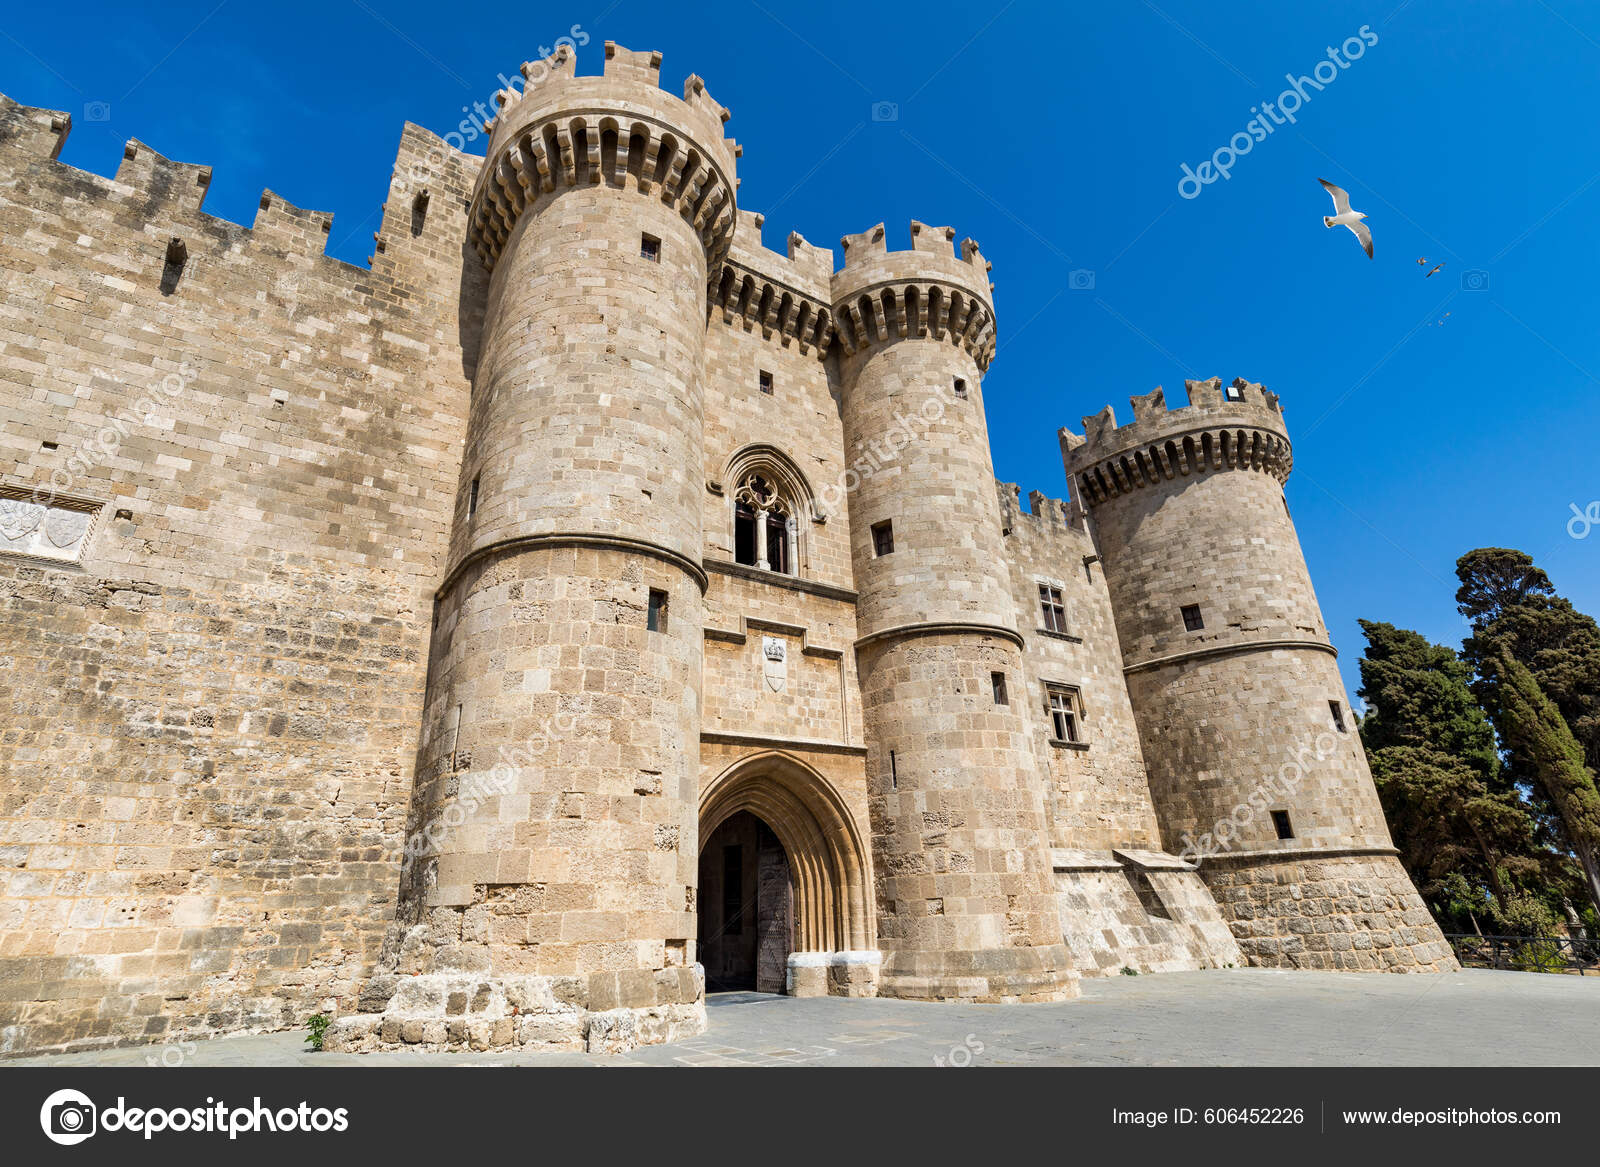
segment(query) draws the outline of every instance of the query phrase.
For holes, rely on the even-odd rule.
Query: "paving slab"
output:
[[[1600,978],[1477,970],[1435,975],[1394,975],[1241,969],[1085,979],[1081,998],[1061,1004],[999,1005],[941,1004],[878,999],[797,998],[751,993],[708,995],[709,1030],[693,1040],[638,1049],[626,1055],[390,1052],[359,1055],[315,1053],[304,1047],[304,1030],[6,1060],[5,1066],[275,1066],[536,1065],[739,1067],[796,1066],[1557,1066],[1600,1065]]]

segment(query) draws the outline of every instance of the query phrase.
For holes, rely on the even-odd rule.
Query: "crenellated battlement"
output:
[[[179,162],[166,158],[137,139],[130,139],[125,146],[122,160],[114,180],[118,184],[149,192],[154,200],[172,205],[179,212],[197,213],[201,211],[212,177],[211,166]]]
[[[1292,466],[1292,450],[1277,395],[1239,377],[1224,389],[1220,378],[1185,381],[1191,404],[1169,410],[1163,388],[1130,399],[1135,420],[1119,427],[1110,404],[1099,413],[1083,419],[1084,435],[1063,428],[1059,434],[1065,468],[1086,506],[1157,481],[1221,468],[1262,470],[1285,482]]]
[[[996,481],[1003,531],[1008,537],[1022,531],[1043,536],[1062,536],[1080,540],[1087,536],[1083,510],[1071,499],[1064,500],[1051,498],[1038,491],[1030,491],[1026,510],[1022,504],[1019,484]]]
[[[994,353],[996,330],[988,263],[975,240],[964,239],[957,257],[953,228],[932,226],[913,220],[910,225],[912,248],[905,251],[888,251],[883,223],[867,231],[841,238],[845,265],[832,276],[831,291],[838,338],[846,353],[853,353],[877,343],[912,337],[948,340],[967,351],[983,371]]]
[[[1162,855],[1237,812],[1256,777],[1316,734],[1345,726],[1346,695],[1282,490],[1291,455],[1277,397],[1248,382],[1189,382],[1190,405],[1170,410],[1159,388],[1061,438],[1072,482],[1063,500],[996,480],[981,376],[997,343],[989,260],[951,228],[915,221],[892,243],[880,224],[825,248],[740,207],[729,115],[697,76],[664,92],[661,54],[607,45],[586,77],[568,39],[456,134],[403,124],[378,214],[370,267],[327,255],[334,217],[254,187],[237,191],[242,224],[206,212],[214,172],[131,140],[99,176],[60,161],[72,117],[0,98],[0,255],[7,364],[0,407],[0,654],[18,682],[0,685],[0,769],[22,792],[0,868],[28,910],[0,914],[0,1055],[117,1045],[335,1012],[329,1048],[627,1049],[700,1031],[706,981],[901,998],[1020,1000],[1070,997],[1076,975],[1241,961],[1226,925],[1245,926],[1251,960],[1328,967],[1433,966],[1422,931],[1355,739],[1199,867]],[[737,911],[784,947],[724,943]],[[726,844],[742,848],[743,900],[731,896]],[[89,702],[39,699],[82,690],[85,676],[106,678]],[[1391,907],[1345,909],[1373,885]],[[1306,886],[1304,913],[1271,889]],[[1340,931],[1305,931],[1312,906]]]
[[[765,340],[777,336],[782,344],[796,343],[802,352],[825,356],[834,338],[833,318],[827,295],[833,260],[831,250],[810,245],[797,231],[789,234],[787,255],[768,249],[762,244],[763,215],[740,209],[732,249],[720,277],[714,277],[708,299],[708,312],[720,311],[726,325],[739,321],[747,332],[759,328]]]
[[[334,216],[331,212],[301,208],[270,189],[262,191],[253,222],[248,228],[211,215],[203,208],[213,180],[213,167],[170,159],[138,139],[127,140],[116,174],[110,178],[61,163],[58,156],[72,125],[70,116],[62,112],[26,106],[0,94],[0,155],[17,151],[57,165],[84,184],[85,193],[98,192],[97,197],[139,200],[157,232],[178,238],[187,250],[196,244],[195,233],[214,238],[210,246],[257,247],[284,254],[318,257],[357,278],[370,274],[363,269],[325,254]],[[432,167],[442,172],[452,159],[467,158],[424,128],[407,123],[404,133],[427,142],[413,152],[445,160]]]
[[[71,117],[67,112],[23,105],[0,93],[0,148],[17,148],[40,157],[56,161],[71,129]]]
[[[523,64],[524,89],[500,91],[495,98],[501,110],[490,122],[489,147],[470,205],[470,237],[485,265],[492,270],[523,211],[558,189],[606,182],[671,204],[694,226],[707,250],[709,272],[717,272],[731,245],[735,227],[738,144],[723,132],[731,113],[710,96],[698,75],[687,78],[681,100],[659,88],[660,53],[632,51],[607,41],[604,74],[578,77],[572,46],[562,46],[546,61]]]

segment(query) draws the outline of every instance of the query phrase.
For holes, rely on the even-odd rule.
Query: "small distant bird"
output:
[[[1333,217],[1323,216],[1324,227],[1330,228],[1337,224],[1347,227],[1359,240],[1369,258],[1373,258],[1373,244],[1370,229],[1361,221],[1367,217],[1364,213],[1352,210],[1347,192],[1338,186],[1320,178],[1319,181],[1333,199],[1336,213]]]
[[[1439,271],[1445,266],[1445,262],[1440,262],[1425,274],[1425,278],[1428,278]]]
[[[1450,312],[1446,312],[1440,319],[1434,322],[1435,326],[1442,326],[1444,322],[1451,314]]]

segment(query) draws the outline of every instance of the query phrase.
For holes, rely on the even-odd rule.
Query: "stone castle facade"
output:
[[[1454,967],[1446,944],[1396,861],[1282,491],[1291,449],[1276,397],[1252,383],[1192,382],[1184,409],[1148,394],[1121,428],[1108,409],[1061,439],[1073,500],[1020,496],[993,478],[982,383],[997,343],[988,261],[949,229],[913,222],[909,250],[890,249],[882,227],[843,239],[843,264],[794,233],[781,253],[762,245],[762,216],[741,208],[728,112],[691,76],[680,98],[659,89],[660,56],[607,45],[603,76],[577,76],[569,49],[524,70],[529,85],[503,94],[481,158],[407,124],[369,271],[323,255],[330,219],[266,192],[250,229],[204,214],[208,168],[169,161],[135,140],[111,180],[57,162],[70,118],[5,101],[0,112],[0,1050],[10,1054],[282,1026],[336,1011],[330,1045],[619,1050],[702,1030],[706,987],[936,1000],[1037,1001],[1071,998],[1081,976],[1241,965],[1410,971]]]

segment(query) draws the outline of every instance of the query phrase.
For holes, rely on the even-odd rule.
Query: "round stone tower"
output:
[[[1292,463],[1291,447],[1277,396],[1241,379],[1226,387],[1215,380],[1187,382],[1190,406],[1168,411],[1162,390],[1132,399],[1134,421],[1119,428],[1110,407],[1084,422],[1086,436],[1060,433],[1067,475],[1089,515],[1111,595],[1127,682],[1167,849],[1196,861],[1251,964],[1293,967],[1433,971],[1456,967],[1448,946],[1396,857],[1283,491]]]
[[[882,227],[844,239],[845,260],[830,289],[838,337],[846,456],[856,480],[849,496],[858,626],[857,662],[863,702],[882,967],[879,994],[923,999],[1040,1000],[1073,996],[1077,985],[1061,935],[1052,881],[1044,793],[1022,695],[1027,691],[984,418],[980,380],[994,350],[994,320],[986,262],[970,239],[956,258],[952,230],[912,223],[913,251],[888,253]]]
[[[681,101],[658,89],[660,56],[607,45],[603,77],[576,77],[570,49],[523,68],[525,89],[503,93],[470,209],[470,239],[492,273],[474,382],[450,557],[436,603],[424,728],[398,923],[362,1007],[381,1014],[349,1041],[617,1050],[703,1030],[703,978],[694,954],[703,589],[700,478],[684,470],[703,461],[704,340],[708,271],[719,271],[734,232],[737,146],[722,133],[727,114],[691,76]]]

